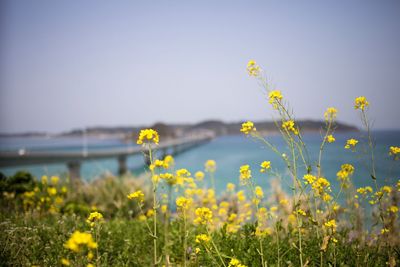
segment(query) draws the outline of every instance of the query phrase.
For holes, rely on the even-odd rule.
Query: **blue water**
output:
[[[253,175],[257,183],[268,191],[270,187],[270,182],[274,175],[259,173],[259,164],[265,160],[271,161],[272,168],[281,175],[283,185],[290,183],[289,176],[281,158],[260,143],[242,135],[230,136],[219,137],[206,144],[188,151],[176,157],[176,168],[186,168],[194,174],[197,170],[204,170],[204,162],[209,159],[217,161],[216,182],[217,191],[222,191],[228,182],[238,184],[239,167],[244,164],[249,164],[253,171]],[[356,187],[369,185],[373,185],[367,166],[367,158],[362,158],[357,154],[343,148],[347,139],[352,138],[361,139],[363,133],[356,132],[352,133],[335,133],[336,143],[327,144],[322,159],[322,171],[324,176],[331,181],[333,189],[338,188],[336,174],[342,164],[347,163],[354,165],[356,169],[352,179]],[[400,162],[391,160],[388,154],[389,146],[400,146],[400,131],[378,131],[373,133],[376,144],[375,148],[377,180],[379,186],[386,184],[393,184],[400,178]],[[55,139],[31,138],[0,138],[0,150],[17,150],[22,147],[28,150],[82,150],[82,140],[74,138]],[[116,175],[118,168],[117,159],[107,159],[105,160],[97,160],[85,161],[81,169],[83,180],[90,181],[108,172]],[[67,171],[65,164],[51,164],[43,166],[27,166],[15,168],[2,168],[0,171],[7,175],[11,175],[21,169],[29,171],[38,177],[42,175],[65,175]],[[320,143],[322,139],[319,133],[308,133],[303,137],[309,151],[310,159],[315,169]],[[131,143],[127,145],[119,140],[88,139],[88,150],[135,146]],[[144,169],[142,155],[128,157],[128,167],[135,173]],[[289,154],[280,136],[271,136],[267,139],[283,153]],[[361,141],[358,147],[359,151],[363,145]]]

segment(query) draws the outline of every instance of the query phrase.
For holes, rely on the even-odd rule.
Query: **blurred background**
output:
[[[128,151],[135,148],[136,135],[140,128],[153,127],[160,131],[160,140],[174,140],[196,135],[215,136],[211,141],[176,155],[176,167],[187,167],[192,173],[203,169],[206,159],[214,159],[217,163],[217,187],[238,180],[238,169],[241,164],[249,163],[256,169],[262,160],[271,160],[273,167],[280,171],[285,169],[281,161],[262,145],[247,139],[239,133],[241,121],[251,120],[284,151],[284,146],[271,121],[276,117],[257,81],[246,73],[246,64],[251,59],[255,59],[265,72],[273,88],[279,89],[290,104],[302,128],[312,154],[318,151],[322,139],[320,131],[323,126],[323,112],[332,105],[338,109],[338,135],[335,143],[327,147],[325,175],[334,178],[342,163],[350,162],[360,167],[355,175],[355,183],[364,184],[369,175],[360,158],[343,149],[346,139],[363,137],[360,119],[353,106],[354,98],[363,95],[371,102],[369,112],[373,125],[377,152],[381,159],[377,167],[382,182],[400,171],[390,160],[388,153],[389,146],[400,144],[398,107],[400,76],[400,3],[396,1],[170,1],[141,2],[137,1],[39,1],[5,0],[0,2],[0,148],[4,159],[6,154],[26,155],[34,153],[76,153],[87,156],[96,151]],[[118,175],[118,162],[115,157],[96,159],[88,157],[81,165],[80,174],[84,180],[89,181],[106,174]],[[21,168],[38,175],[68,175],[67,161],[13,166],[1,165],[0,171],[9,176]],[[127,157],[127,168],[132,174],[144,171],[143,157],[138,154]],[[259,184],[268,187],[268,180],[259,176]]]

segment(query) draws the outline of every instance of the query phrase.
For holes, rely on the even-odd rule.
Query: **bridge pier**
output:
[[[67,165],[69,173],[70,180],[72,181],[79,180],[80,178],[80,171],[81,163],[78,161],[70,161],[72,162],[68,162]]]
[[[127,173],[128,170],[126,160],[127,160],[127,156],[126,155],[122,155],[118,157],[118,171],[119,175],[123,175]]]

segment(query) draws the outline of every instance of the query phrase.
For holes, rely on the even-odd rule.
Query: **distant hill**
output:
[[[126,139],[137,135],[141,128],[154,128],[165,138],[173,138],[202,131],[206,131],[211,132],[218,136],[223,135],[231,135],[240,134],[241,124],[244,122],[231,122],[227,123],[219,120],[209,120],[194,124],[173,124],[157,123],[153,125],[145,126],[131,126],[109,127],[88,127],[85,131],[87,136],[94,136],[107,138],[114,137]],[[325,127],[325,121],[303,120],[295,121],[302,131],[307,132],[319,131]],[[278,129],[273,121],[260,121],[254,122],[258,131],[263,132],[278,132]],[[23,133],[19,134],[0,134],[0,137],[30,137],[49,136],[45,133]],[[83,136],[83,129],[76,129],[71,131],[60,133],[55,136],[68,137]],[[338,122],[335,125],[337,131],[358,131],[358,129],[354,126]]]

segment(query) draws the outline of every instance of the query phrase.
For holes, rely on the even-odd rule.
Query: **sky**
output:
[[[0,4],[0,132],[7,133],[30,131],[45,131],[55,133],[72,129],[95,126],[151,125],[156,122],[177,123],[193,123],[210,119],[218,119],[226,121],[271,120],[275,115],[256,80],[246,74],[246,63],[253,58],[263,68],[273,87],[280,90],[293,109],[297,119],[322,119],[326,108],[332,106],[338,108],[338,121],[360,126],[359,114],[353,108],[354,97],[365,95],[371,104],[369,111],[375,129],[399,129],[400,69],[400,1],[339,0],[335,1],[115,1],[52,1],[3,0]]]

